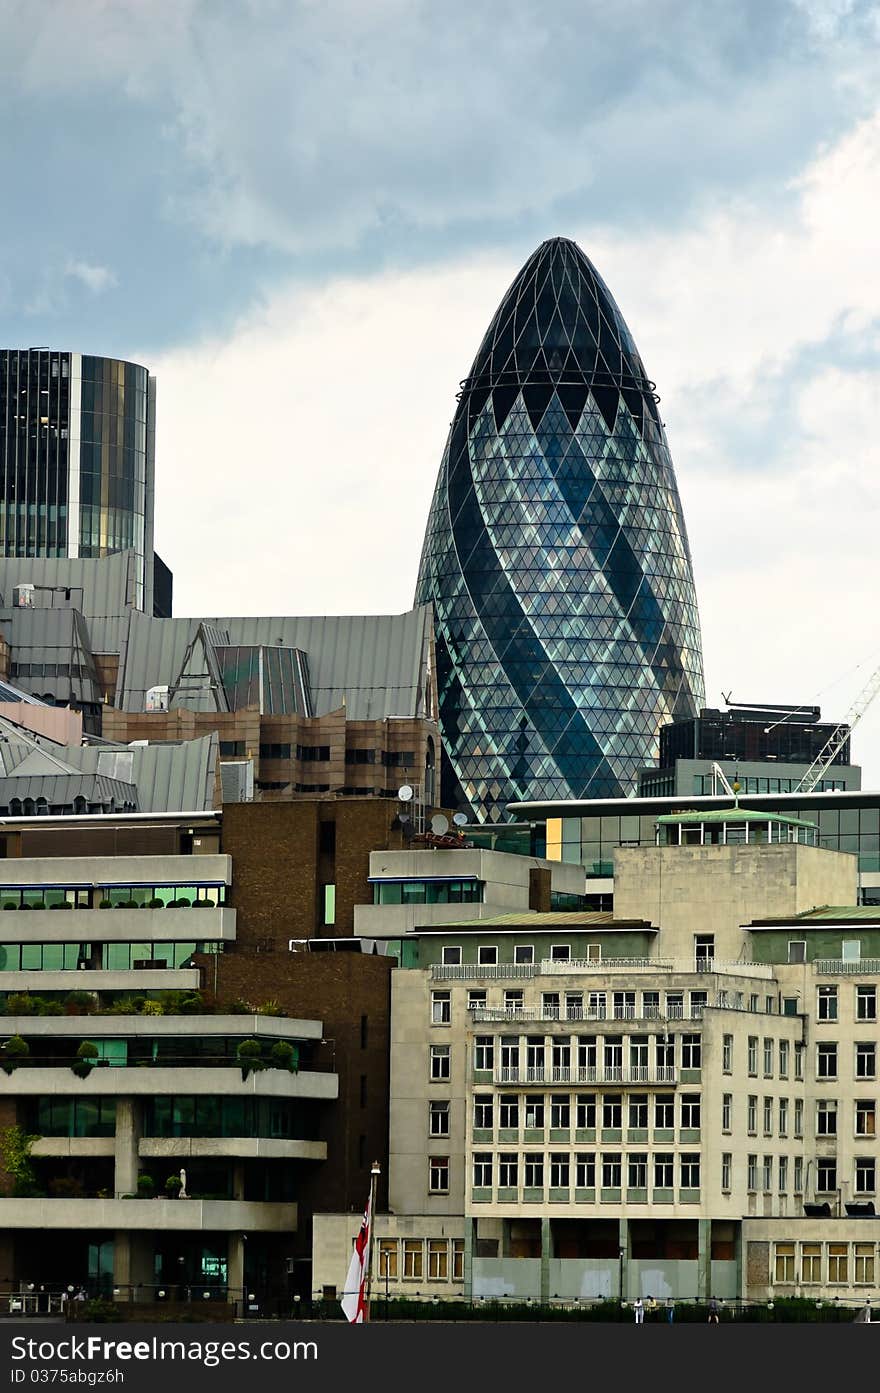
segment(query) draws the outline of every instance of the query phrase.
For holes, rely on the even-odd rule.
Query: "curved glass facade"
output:
[[[656,760],[660,724],[693,715],[704,699],[700,630],[688,542],[673,467],[654,393],[626,324],[599,274],[575,242],[557,238],[541,245],[518,274],[493,318],[462,389],[437,481],[421,561],[415,601],[434,605],[441,726],[447,758],[443,800],[483,821],[500,821],[510,800],[622,796],[635,789],[637,769]]]

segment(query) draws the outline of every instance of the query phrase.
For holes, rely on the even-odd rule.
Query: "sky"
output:
[[[609,284],[658,389],[690,536],[703,633],[707,705],[733,700],[820,704],[827,718],[843,719],[880,662],[876,549],[880,546],[880,238],[880,0],[510,0],[88,0],[0,0],[0,154],[5,172],[0,223],[0,341],[132,358],[158,377],[156,548],[175,572],[175,613],[396,613],[411,606],[426,517],[459,385],[505,289],[537,243],[556,234],[576,238]],[[866,787],[880,787],[880,696],[853,736]]]

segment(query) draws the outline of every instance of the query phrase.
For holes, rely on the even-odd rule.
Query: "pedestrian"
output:
[[[669,1297],[666,1302],[666,1314],[667,1322],[670,1324],[674,1323],[675,1309],[675,1304],[673,1298]]]
[[[708,1323],[719,1324],[719,1307],[716,1299],[714,1296],[710,1298],[708,1313]]]
[[[647,1296],[646,1306],[647,1312],[653,1317],[657,1310],[657,1303],[651,1294]]]
[[[644,1304],[640,1296],[634,1303],[634,1316],[636,1325],[640,1325],[644,1323]]]

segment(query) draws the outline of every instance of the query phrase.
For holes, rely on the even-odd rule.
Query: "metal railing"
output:
[[[513,1006],[503,1007],[471,1006],[470,1010],[474,1023],[504,1023],[531,1022],[574,1024],[603,1022],[612,1024],[622,1021],[639,1021],[664,1022],[668,1020],[701,1020],[708,1003],[690,1006],[686,1011],[684,1007],[669,1007],[665,1013],[658,1008],[583,1008],[523,1007]]]
[[[659,1066],[603,1067],[599,1066],[577,1067],[509,1067],[499,1066],[494,1072],[494,1082],[498,1084],[559,1084],[563,1083],[584,1084],[674,1084],[677,1080],[677,1069],[672,1066]]]
[[[536,972],[535,964],[502,963],[489,965],[479,964],[460,964],[456,965],[436,964],[432,966],[431,972],[433,980],[463,980],[532,979]]]
[[[825,959],[815,959],[812,965],[814,973],[830,975],[880,975],[880,958],[864,958],[857,960]]]

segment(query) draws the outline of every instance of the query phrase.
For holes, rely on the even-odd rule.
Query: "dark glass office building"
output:
[[[634,789],[639,768],[657,760],[659,726],[695,715],[703,700],[701,639],[688,542],[676,481],[654,390],[619,309],[594,266],[574,242],[555,238],[537,248],[506,293],[465,379],[438,477],[423,550],[415,600],[434,604],[441,727],[447,760],[443,799],[483,821],[499,821],[509,800],[623,796]]]
[[[12,557],[99,557],[131,548],[136,556],[136,603],[152,612],[153,570],[153,498],[155,381],[142,366],[114,359],[37,348],[0,351],[0,554]]]

